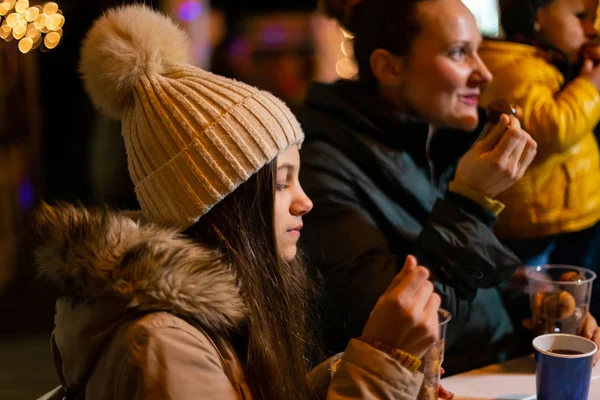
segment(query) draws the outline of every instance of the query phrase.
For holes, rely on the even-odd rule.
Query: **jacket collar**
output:
[[[205,248],[173,231],[142,221],[140,215],[62,205],[55,207],[43,205],[36,217],[36,224],[41,244],[36,254],[40,275],[50,281],[62,299],[72,304],[92,304],[110,299],[124,305],[127,311],[148,311],[157,310],[170,311],[198,321],[208,329],[219,331],[234,328],[246,318],[245,306],[240,295],[232,269],[218,252]]]
[[[375,92],[361,83],[347,80],[340,80],[332,84],[313,84],[309,89],[307,96],[306,105],[312,108],[321,110],[331,115],[339,116],[342,120],[373,139],[380,141],[390,147],[403,149],[409,147],[424,148],[429,130],[429,125],[420,119],[398,112]]]

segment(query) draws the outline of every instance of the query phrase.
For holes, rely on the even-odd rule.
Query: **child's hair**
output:
[[[501,20],[501,24],[508,40],[515,41],[519,39],[529,41],[537,41],[538,37],[535,27],[536,18],[538,10],[550,4],[556,0],[499,0]]]
[[[506,40],[516,42],[537,46],[547,51],[551,58],[551,62],[557,67],[565,78],[565,85],[576,76],[579,66],[573,65],[572,61],[565,52],[554,46],[541,40],[535,28],[537,18],[537,14],[540,9],[549,5],[556,0],[500,0],[499,2],[501,17],[501,24],[506,36]]]
[[[287,264],[278,254],[274,223],[275,182],[276,164],[276,159],[264,167],[218,204],[186,231],[186,234],[206,245],[219,249],[229,261],[237,278],[241,293],[248,311],[248,322],[243,332],[238,332],[237,338],[243,338],[238,350],[244,358],[246,378],[254,397],[264,399],[309,399],[310,395],[306,379],[307,367],[304,357],[305,346],[309,343],[306,327],[309,281],[302,264],[296,261]]]

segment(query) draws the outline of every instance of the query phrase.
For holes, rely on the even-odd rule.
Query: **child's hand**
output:
[[[600,64],[594,66],[594,61],[587,57],[584,61],[583,66],[580,73],[580,76],[587,79],[600,91]]]

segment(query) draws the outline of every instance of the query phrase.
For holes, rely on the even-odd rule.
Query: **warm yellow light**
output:
[[[57,32],[50,32],[45,36],[45,40],[49,42],[50,43],[56,44],[60,41],[61,35]]]
[[[342,40],[341,47],[342,53],[346,56],[352,58],[354,54],[353,46],[353,42],[350,40],[344,40],[343,42]]]
[[[64,18],[62,15],[58,14],[53,14],[48,17],[48,20],[46,24],[48,28],[48,29],[53,31],[61,27],[63,22]]]
[[[24,35],[26,31],[26,26],[19,24],[14,27],[13,28],[13,32],[17,34],[18,35]]]
[[[354,35],[350,32],[344,29],[342,29],[342,32],[345,38],[348,39],[353,39],[354,37]]]
[[[45,46],[49,49],[53,49],[54,48],[58,45],[58,41],[60,40],[60,35],[59,35],[55,32],[51,32],[44,38],[44,42]],[[52,34],[56,34],[57,37],[56,42],[53,42],[54,38],[51,37]]]
[[[26,10],[24,15],[26,20],[29,22],[31,22],[35,21],[38,16],[39,16],[40,12],[39,8],[35,7],[30,7],[30,8]]]
[[[20,40],[18,46],[20,51],[25,54],[26,53],[27,53],[32,49],[33,45],[33,41],[31,38],[27,37]]]
[[[351,79],[357,74],[358,70],[355,64],[351,59],[343,58],[336,63],[336,71],[341,78],[347,79]]]
[[[58,7],[57,3],[53,2],[48,2],[43,6],[43,10],[44,14],[49,15],[47,16],[54,14],[58,11],[59,7]]]
[[[18,25],[18,19],[19,15],[15,13],[10,13],[12,14],[8,15],[6,19],[7,25],[11,27],[12,28]]]
[[[32,49],[36,49],[40,46],[42,42],[42,38],[41,35],[37,37],[38,38],[33,40],[33,44]]]
[[[11,28],[7,26],[2,26],[0,29],[0,36],[2,39],[6,39],[10,36],[12,32],[12,28]],[[8,28],[8,30],[4,29],[7,28]]]
[[[27,27],[26,33],[27,37],[29,37],[35,40],[36,39],[41,35],[41,34],[40,30],[37,29],[34,24],[30,23]]]
[[[12,7],[8,2],[4,2],[0,3],[0,15],[4,16],[5,15],[9,12]]]
[[[13,28],[12,34],[15,39],[21,39],[25,34],[26,28],[21,25],[18,25]]]
[[[15,9],[19,14],[25,13],[25,12],[29,7],[29,1],[27,0],[20,0],[16,2]]]
[[[45,27],[48,20],[48,18],[46,14],[40,14],[35,20],[35,26],[39,29],[41,29]]]
[[[18,40],[18,48],[23,53],[27,53],[39,47],[43,52],[56,48],[62,39],[62,28],[65,22],[65,18],[57,3],[53,2],[45,3],[42,7],[41,5],[29,6],[29,0],[0,0],[0,37],[8,42],[14,39]],[[14,8],[14,12],[10,11]]]

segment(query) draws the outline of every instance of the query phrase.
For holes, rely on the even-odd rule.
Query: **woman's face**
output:
[[[539,10],[537,15],[536,30],[541,40],[546,43],[556,47],[566,53],[573,62],[579,61],[580,55],[579,51],[583,45],[599,36],[594,27],[594,23],[598,4],[598,0],[555,0]]]
[[[300,159],[298,147],[295,145],[278,155],[277,160],[276,193],[275,198],[275,220],[276,238],[279,252],[284,259],[289,262],[296,256],[297,250],[297,243],[300,237],[300,231],[302,227],[302,216],[312,210],[313,204],[301,188],[299,180]]]
[[[420,2],[417,7],[417,19],[422,31],[413,41],[410,52],[407,56],[401,57],[401,82],[396,91],[397,103],[402,110],[416,115],[439,127],[448,127],[469,130],[476,128],[478,121],[478,114],[477,110],[480,87],[491,80],[492,76],[479,57],[478,50],[482,39],[473,16],[461,0],[437,0]]]

